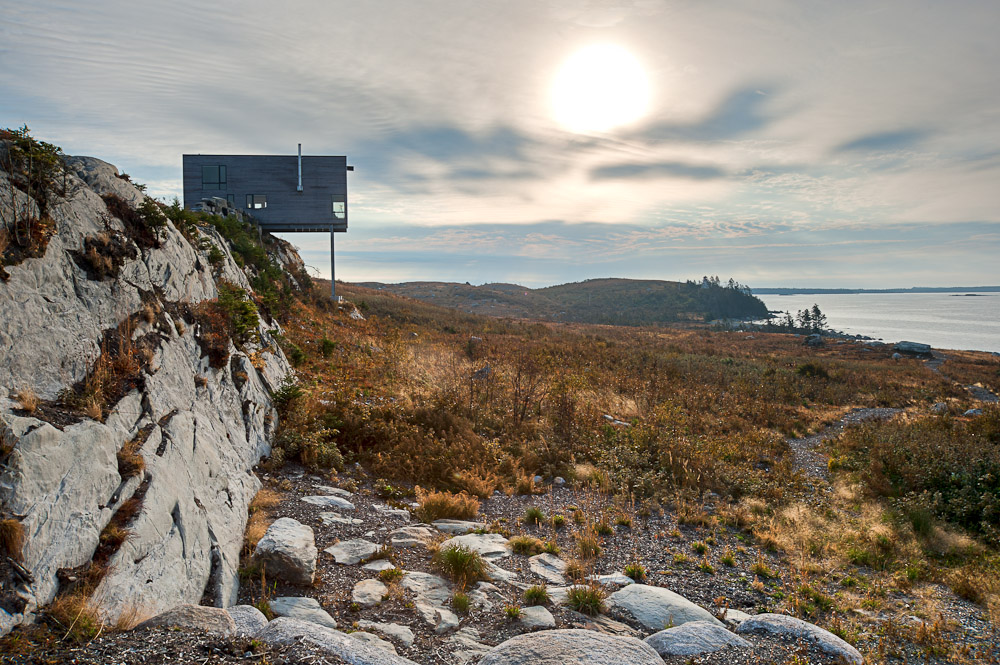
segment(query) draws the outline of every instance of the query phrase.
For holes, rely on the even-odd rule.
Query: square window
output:
[[[206,166],[202,167],[202,181],[203,189],[227,189],[227,168],[223,165],[218,166]]]
[[[335,219],[346,219],[346,197],[343,195],[332,195],[332,214]]]
[[[260,195],[248,194],[246,197],[246,209],[263,209],[267,207],[267,200],[266,195]]]

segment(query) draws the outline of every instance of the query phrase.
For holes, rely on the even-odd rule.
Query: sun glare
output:
[[[644,115],[648,107],[650,93],[647,79],[639,60],[623,47],[612,44],[597,44],[580,49],[565,61],[556,75],[551,92],[553,118],[567,129],[574,132],[605,131],[636,121]]]

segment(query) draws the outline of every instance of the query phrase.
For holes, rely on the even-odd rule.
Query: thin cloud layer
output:
[[[413,2],[178,3],[158,4],[96,1],[83,5],[41,0],[7,7],[0,16],[0,125],[23,125],[74,154],[94,154],[115,163],[164,199],[180,194],[180,155],[193,152],[290,153],[300,141],[308,154],[346,154],[357,169],[351,176],[351,232],[338,239],[338,277],[364,280],[446,279],[544,284],[606,275],[674,279],[725,273],[750,284],[885,285],[995,283],[1000,217],[1000,144],[1000,44],[993,34],[1000,8],[993,2],[967,2],[960,10],[929,1],[854,5],[775,1],[742,5],[684,2]],[[638,122],[602,133],[572,134],[552,120],[550,89],[559,65],[577,49],[600,42],[623,45],[644,65],[653,96],[649,113]],[[291,235],[324,273],[323,241]]]

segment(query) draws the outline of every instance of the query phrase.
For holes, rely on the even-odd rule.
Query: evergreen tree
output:
[[[818,307],[818,304],[813,304],[811,311],[811,319],[812,329],[817,332],[821,332],[826,329],[827,321],[827,317],[822,313]]]
[[[796,317],[800,328],[807,331],[812,329],[812,314],[809,308],[803,310],[799,310]]]

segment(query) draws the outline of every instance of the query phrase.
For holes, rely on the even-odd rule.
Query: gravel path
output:
[[[827,457],[817,449],[826,441],[834,438],[842,432],[846,427],[860,424],[867,421],[889,419],[903,410],[898,408],[855,408],[834,424],[813,435],[801,438],[787,440],[793,454],[793,464],[795,469],[803,472],[810,477],[825,480],[829,479]]]

